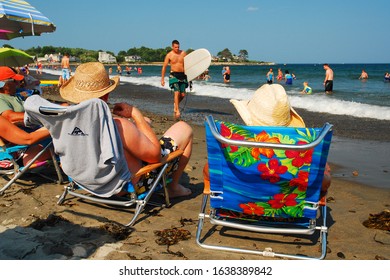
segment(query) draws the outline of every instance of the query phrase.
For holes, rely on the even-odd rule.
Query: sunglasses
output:
[[[2,80],[1,82],[5,83],[12,82],[16,82],[14,83],[19,82],[17,80],[13,79],[5,79],[7,80]]]

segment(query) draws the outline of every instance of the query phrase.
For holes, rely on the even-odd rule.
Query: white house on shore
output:
[[[102,63],[117,63],[116,57],[108,53],[104,52],[99,52],[99,54],[98,61]]]
[[[131,55],[133,56],[125,56],[125,61],[128,62],[136,62],[141,61],[142,58],[140,56],[136,55]]]

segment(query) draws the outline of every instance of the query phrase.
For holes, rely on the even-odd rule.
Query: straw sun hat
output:
[[[79,65],[76,70],[74,75],[66,82],[60,87],[60,94],[64,99],[74,103],[79,103],[86,100],[93,98],[98,98],[103,96],[115,89],[119,82],[119,76],[114,77],[110,79],[108,74],[102,63],[98,62],[90,62]]]
[[[303,120],[291,106],[283,86],[276,84],[269,85],[265,84],[256,91],[250,100],[239,100],[231,99],[230,101],[235,107],[246,125],[253,126],[257,125],[260,126],[281,126],[302,127],[306,126]]]

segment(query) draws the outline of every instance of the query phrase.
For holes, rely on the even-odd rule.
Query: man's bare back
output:
[[[333,70],[330,68],[329,67],[326,71],[326,80],[333,80]]]
[[[61,61],[61,68],[65,69],[64,68],[70,69],[69,58],[66,54],[65,57],[64,55]]]

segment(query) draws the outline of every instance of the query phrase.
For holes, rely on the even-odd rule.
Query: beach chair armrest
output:
[[[156,163],[149,164],[145,166],[132,175],[132,178],[137,178],[154,170],[162,166],[166,163],[171,161],[176,158],[182,155],[183,153],[183,151],[181,150],[177,150],[163,157],[160,162]]]

